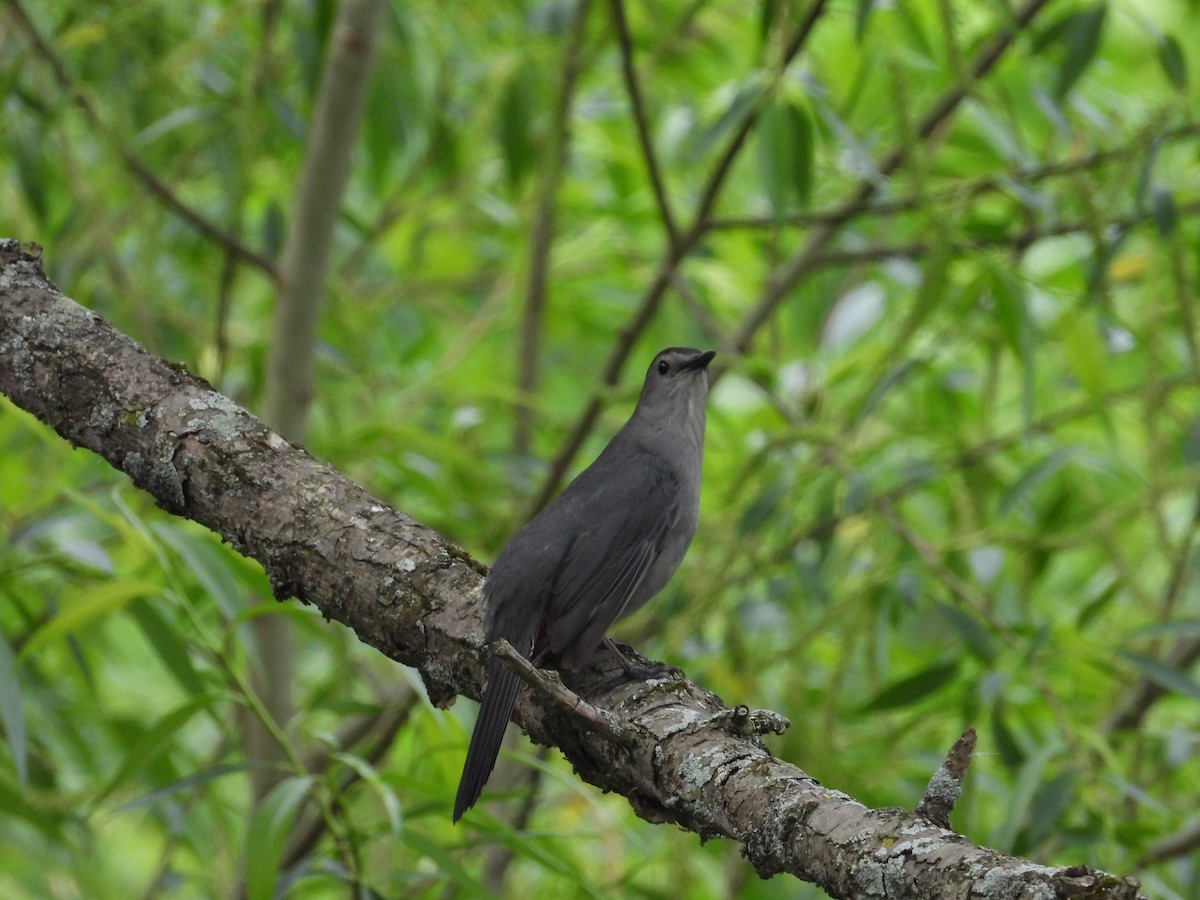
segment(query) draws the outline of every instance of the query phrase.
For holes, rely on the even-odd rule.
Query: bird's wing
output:
[[[574,537],[557,568],[546,613],[542,644],[548,651],[574,665],[585,661],[608,628],[621,616],[659,556],[667,536],[679,513],[673,474],[664,469],[648,467],[639,473],[623,473],[618,481],[609,480],[602,504],[613,511],[597,515],[593,507],[591,524]]]

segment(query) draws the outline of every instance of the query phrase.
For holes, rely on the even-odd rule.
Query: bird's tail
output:
[[[454,805],[453,818],[455,824],[477,800],[495,764],[506,726],[513,708],[519,684],[518,676],[493,657],[489,669],[489,679],[482,698],[480,711],[472,734]]]

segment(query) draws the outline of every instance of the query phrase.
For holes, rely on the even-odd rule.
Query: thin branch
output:
[[[1089,172],[1146,151],[1146,138],[1139,136],[1137,140],[1088,154],[1076,159],[1062,160],[1033,167],[1019,168],[1004,176],[989,176],[956,183],[928,193],[887,200],[874,197],[867,198],[853,213],[854,217],[873,216],[885,217],[943,203],[976,199],[986,194],[1011,190],[1015,186],[1033,185],[1049,179]],[[825,224],[843,213],[839,207],[781,216],[748,216],[714,219],[710,224],[710,230],[728,230],[764,228],[775,229],[781,225],[802,228]],[[1193,138],[1200,134],[1200,123],[1173,127],[1155,135],[1155,140],[1165,143]]]
[[[275,263],[264,255],[244,244],[234,235],[222,229],[196,210],[182,201],[161,178],[129,148],[116,137],[103,121],[88,97],[75,83],[63,62],[44,39],[18,0],[5,0],[8,9],[37,54],[46,62],[60,87],[83,113],[93,129],[106,140],[120,157],[127,170],[156,198],[165,206],[211,241],[261,271],[273,280],[278,278]]]
[[[562,72],[550,143],[538,191],[530,245],[529,269],[517,348],[518,378],[518,401],[515,406],[514,449],[522,455],[529,451],[533,424],[533,399],[537,391],[544,307],[546,302],[550,256],[555,227],[557,194],[565,170],[570,140],[570,120],[576,85],[582,64],[582,52],[591,0],[577,0],[574,9],[570,37],[563,51]]]
[[[673,246],[678,241],[678,230],[671,210],[659,164],[651,136],[642,93],[633,58],[633,44],[629,29],[623,0],[609,0],[622,64],[622,69],[640,147],[661,219],[666,232],[669,246]]]
[[[1168,689],[1142,675],[1128,698],[1110,718],[1103,728],[1104,733],[1138,729],[1147,714],[1154,704],[1167,693]],[[1163,662],[1166,666],[1184,673],[1200,660],[1200,637],[1182,637],[1177,639],[1165,655]]]
[[[1089,233],[1096,228],[1093,220],[1066,221],[1044,226],[1032,226],[1015,233],[979,236],[973,239],[945,241],[913,241],[901,244],[882,244],[853,248],[824,250],[813,257],[811,264],[813,268],[874,262],[895,258],[915,258],[945,251],[955,254],[967,254],[988,248],[1003,248],[1022,253],[1035,243],[1046,238],[1081,233]],[[1105,222],[1117,228],[1130,229],[1149,220],[1149,213],[1134,213],[1126,216],[1115,217]],[[1177,214],[1182,217],[1200,214],[1200,199],[1177,206]]]
[[[617,343],[605,363],[600,382],[602,390],[614,387],[637,339],[643,332],[657,311],[672,281],[675,270],[706,232],[711,211],[734,161],[742,150],[747,137],[757,120],[760,108],[756,107],[749,112],[731,137],[703,188],[690,226],[675,243],[669,245],[635,312],[617,332]],[[544,480],[528,511],[530,516],[547,503],[556,491],[573,459],[597,420],[602,406],[601,394],[591,396],[550,465]],[[826,0],[815,0],[805,18],[786,46],[775,77],[780,78],[803,47],[826,6]]]
[[[1163,861],[1192,855],[1200,846],[1200,822],[1194,824],[1174,834],[1155,842],[1135,863],[1140,867]]]

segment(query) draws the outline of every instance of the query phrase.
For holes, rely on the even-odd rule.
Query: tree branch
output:
[[[168,512],[198,521],[264,566],[276,595],[311,604],[392,659],[417,668],[434,703],[446,706],[458,693],[478,698],[487,660],[479,628],[483,567],[430,529],[399,513],[281,437],[200,379],[146,352],[99,317],[62,295],[43,275],[35,249],[0,240],[0,390],[77,446],[90,449],[124,472]],[[734,839],[762,877],[785,872],[820,885],[833,896],[1139,897],[1137,882],[1081,867],[1050,867],[991,851],[901,810],[872,810],[771,755],[762,744],[754,718],[683,679],[612,683],[620,666],[604,653],[586,670],[572,677],[571,690],[628,727],[635,742],[627,748],[596,734],[538,692],[523,691],[514,717],[537,743],[558,745],[585,781],[625,796],[639,815],[652,821],[672,821],[701,836]]]

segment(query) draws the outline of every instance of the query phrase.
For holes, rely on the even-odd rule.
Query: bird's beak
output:
[[[715,356],[716,352],[712,350],[708,350],[701,353],[689,360],[681,366],[681,370],[701,370],[706,369],[708,365]]]

